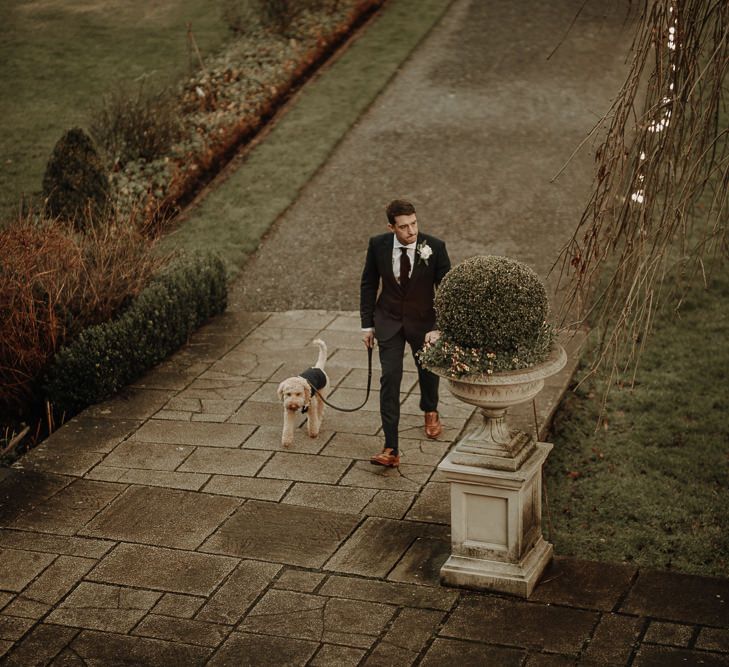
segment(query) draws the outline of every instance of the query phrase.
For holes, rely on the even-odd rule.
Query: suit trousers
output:
[[[380,411],[385,440],[385,447],[398,452],[398,432],[400,413],[400,391],[403,372],[403,362],[406,342],[410,345],[416,364],[421,397],[419,408],[425,412],[437,410],[438,402],[439,377],[422,367],[415,353],[423,346],[424,334],[409,338],[405,334],[403,327],[394,336],[378,343],[381,368],[380,391]]]

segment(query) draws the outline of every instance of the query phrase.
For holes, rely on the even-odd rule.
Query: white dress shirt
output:
[[[412,270],[415,264],[415,258],[416,242],[406,245],[401,244],[394,233],[393,235],[394,240],[393,255],[393,270],[396,280],[400,281],[400,268],[401,248],[407,248],[407,253],[410,260],[410,275],[412,275]]]

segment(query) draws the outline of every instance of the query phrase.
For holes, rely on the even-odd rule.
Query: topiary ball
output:
[[[535,272],[525,264],[509,258],[497,256],[477,256],[466,260],[452,269],[441,282],[435,298],[435,305],[438,327],[448,341],[465,348],[475,348],[500,355],[515,356],[544,346],[545,321],[549,313],[549,306],[545,287]]]

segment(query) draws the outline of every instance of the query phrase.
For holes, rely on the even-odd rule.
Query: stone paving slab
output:
[[[172,593],[164,593],[152,610],[156,614],[178,618],[192,618],[199,610],[206,600],[206,598],[202,597]]]
[[[729,627],[729,579],[721,579],[659,571],[641,571],[625,602],[619,608],[623,612],[681,622],[691,622],[724,628]],[[691,597],[686,599],[685,592],[691,590]]]
[[[58,557],[27,587],[23,591],[5,611],[9,613],[27,603],[36,603],[50,607],[58,603],[97,563],[95,559],[62,555]]]
[[[252,476],[259,472],[264,465],[271,457],[270,453],[262,452],[207,448],[198,448],[179,466],[178,470],[184,472],[193,472],[225,475]]]
[[[83,630],[70,644],[71,656],[75,655],[81,660],[81,664],[102,665],[124,664],[139,665],[181,665],[192,666],[205,664],[210,656],[211,649],[193,646],[188,644],[135,637],[106,632]]]
[[[355,601],[290,591],[272,590],[267,593],[246,617],[240,626],[241,631],[275,635],[364,648],[369,648],[385,627],[395,611],[393,607],[379,603]]]
[[[293,485],[283,501],[288,504],[298,505],[352,514],[359,514],[370,502],[376,494],[375,490],[323,484],[314,484],[298,482]]]
[[[261,594],[269,587],[275,576],[281,571],[281,566],[277,564],[244,560],[217,591],[213,595],[196,616],[199,619],[217,623],[234,624],[239,622]]]
[[[194,451],[194,447],[175,444],[160,444],[129,440],[120,444],[109,454],[104,459],[104,466],[120,468],[139,468],[151,470],[160,470],[173,471]]]
[[[366,488],[394,490],[418,492],[433,472],[433,467],[403,463],[397,468],[383,470],[378,467],[374,467],[367,461],[356,461],[341,480],[341,484]]]
[[[370,516],[375,516],[385,518],[402,519],[416,498],[416,494],[405,491],[389,490],[378,490],[372,500],[364,509],[364,513]]]
[[[176,423],[164,420],[150,420],[133,434],[133,439],[153,443],[165,443],[169,444],[214,447],[225,447],[238,448],[250,436],[254,429],[248,426],[233,424]]]
[[[16,617],[32,619],[35,621],[42,619],[51,609],[51,605],[26,598],[19,594],[3,609],[3,613]]]
[[[341,572],[379,578],[385,577],[392,568],[402,557],[412,543],[419,537],[428,534],[429,526],[412,522],[403,522],[382,518],[370,517],[363,522],[357,530],[326,564],[326,569]],[[375,554],[367,545],[377,545]]]
[[[198,620],[175,618],[154,614],[149,614],[134,628],[133,635],[161,639],[173,642],[215,648],[226,639],[230,632],[230,627]]]
[[[152,488],[145,486],[132,486],[95,518],[80,534],[89,536],[129,542],[140,542],[162,546],[194,550],[241,504],[239,500],[215,495],[194,493],[177,490]]]
[[[632,581],[638,570],[634,567],[609,563],[600,563],[571,558],[562,558],[557,555],[549,565],[542,578],[542,583],[534,593],[531,599],[551,604],[557,604],[606,611],[616,611],[625,591],[629,589]]]
[[[49,623],[126,634],[142,620],[161,596],[160,592],[145,591],[87,582],[82,582],[59,606],[50,613],[46,619]]]
[[[102,465],[98,465],[84,476],[88,479],[117,482],[129,484],[144,485],[187,490],[200,490],[205,483],[209,480],[210,476],[196,473],[174,472],[160,470],[128,469]]]
[[[725,629],[709,628],[702,628],[696,643],[696,646],[701,649],[725,652],[729,652],[729,630]]]
[[[582,655],[585,662],[597,664],[628,664],[635,644],[645,626],[645,620],[632,616],[613,614],[605,614],[601,618],[586,649]]]
[[[174,389],[163,390],[129,387],[124,389],[114,398],[89,408],[85,412],[86,416],[96,418],[128,420],[145,420],[161,409],[174,393]]]
[[[226,495],[260,500],[279,501],[293,484],[286,480],[224,475],[214,475],[205,487],[205,493]]]
[[[652,620],[649,624],[644,636],[644,641],[652,643],[682,647],[686,649],[693,638],[694,632],[694,627],[690,625],[677,624],[677,623]]]
[[[436,588],[429,588],[408,584],[386,582],[374,579],[337,575],[328,577],[324,585],[320,588],[319,594],[357,600],[381,602],[406,607],[432,609],[444,611],[450,611],[459,597],[459,591],[442,587]]]
[[[439,523],[450,525],[450,485],[442,482],[429,482],[423,488],[414,504],[408,512],[406,518],[412,520]]]
[[[72,536],[125,489],[124,485],[81,479],[77,479],[50,498],[22,514],[9,526],[13,528]]]
[[[726,667],[729,663],[729,656],[669,647],[644,644],[639,650],[632,664],[638,667],[677,667],[689,664],[698,665],[705,667]]]
[[[443,627],[442,634],[447,637],[483,642],[487,639],[491,643],[543,650],[556,653],[578,655],[584,643],[589,639],[598,620],[598,613],[557,606],[542,607],[516,600],[489,597],[463,596],[458,606]]]
[[[287,452],[276,452],[262,469],[260,473],[261,477],[292,480],[306,482],[335,484],[344,474],[351,464],[349,460],[321,455],[317,456]]]
[[[301,665],[306,665],[319,646],[316,642],[296,639],[260,635],[238,632],[234,632],[226,641],[208,664],[214,667],[233,667],[237,665]]]
[[[86,578],[90,581],[193,595],[209,596],[236,566],[239,561],[227,557],[180,550],[167,549],[142,545],[122,543],[96,565]]]
[[[387,576],[387,580],[424,585],[438,586],[440,581],[440,569],[450,555],[450,540],[427,537],[418,537],[403,555],[399,562]]]
[[[505,667],[516,667],[523,664],[525,652],[517,649],[490,646],[449,639],[436,638],[434,642],[426,654],[422,663],[425,666],[434,667],[451,663],[457,656],[458,664],[467,667],[481,667],[485,665],[499,665]]]
[[[282,426],[260,426],[243,445],[243,449],[259,449],[269,451],[282,451],[296,453],[317,454],[324,448],[328,440],[332,435],[326,424],[316,439],[309,438],[305,430],[300,428],[295,431],[295,442],[293,447],[289,448],[282,444]],[[261,411],[262,418],[270,414],[275,414],[275,419],[265,423],[282,423],[282,408],[278,405],[269,407],[276,409],[271,411],[265,410]]]
[[[431,610],[405,608],[401,610],[376,648],[369,656],[366,664],[412,664],[416,659],[421,651],[430,641],[431,637],[437,630],[446,616],[443,612]]]
[[[337,548],[358,522],[358,518],[333,512],[309,508],[249,500],[209,538],[201,548],[202,551],[310,567],[320,567]]]
[[[3,549],[0,553],[0,588],[7,591],[18,592],[22,590],[54,560],[53,555],[13,549]]]
[[[12,653],[3,660],[3,664],[24,667],[33,664],[37,665],[48,664],[71,642],[78,632],[77,629],[41,623],[37,625],[25,636]]]
[[[0,615],[0,640],[13,642],[21,638],[36,622],[32,619],[22,618],[4,615]]]
[[[274,588],[302,592],[313,592],[324,580],[326,575],[322,573],[286,568],[274,584]]]
[[[73,481],[72,477],[39,471],[25,470],[22,462],[12,469],[0,468],[0,525],[4,527],[8,525],[23,513],[49,498]]]

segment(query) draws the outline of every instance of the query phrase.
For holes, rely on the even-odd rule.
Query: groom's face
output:
[[[399,242],[404,245],[409,245],[417,240],[418,228],[417,219],[415,214],[395,216],[395,225],[387,223],[390,231],[394,232]]]

